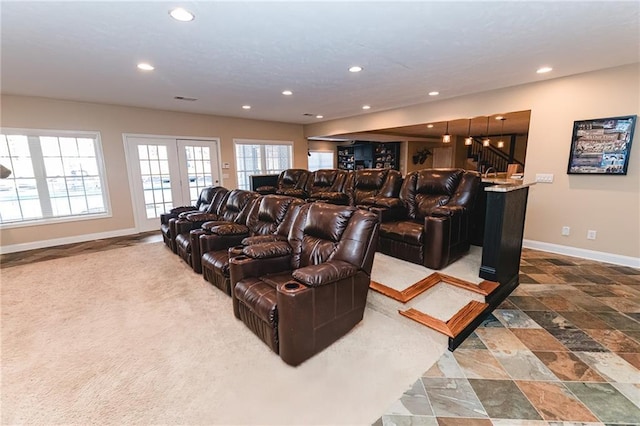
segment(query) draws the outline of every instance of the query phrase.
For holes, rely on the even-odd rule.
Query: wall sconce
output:
[[[451,136],[448,132],[448,120],[446,124],[446,129],[445,133],[442,138],[442,142],[445,143],[450,143],[451,141]]]
[[[467,136],[464,141],[464,144],[467,146],[471,146],[473,141],[471,136],[470,133],[471,123],[471,119],[469,119]]]

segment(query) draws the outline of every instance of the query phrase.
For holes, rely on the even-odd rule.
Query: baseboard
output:
[[[523,247],[543,251],[592,260],[609,263],[636,268],[640,268],[640,258],[633,257],[591,250],[572,247],[537,241],[524,239],[523,242]]]
[[[120,230],[89,234],[45,240],[10,245],[4,246],[0,246],[0,254],[4,254],[36,249],[62,245],[89,241],[116,237],[134,234],[138,233],[135,228],[129,228]]]

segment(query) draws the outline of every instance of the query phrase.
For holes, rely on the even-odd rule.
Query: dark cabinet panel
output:
[[[338,168],[348,170],[355,170],[367,168],[388,168],[399,169],[399,142],[384,143],[368,142],[358,142],[350,145],[338,146]]]

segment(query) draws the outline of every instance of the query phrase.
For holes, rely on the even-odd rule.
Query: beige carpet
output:
[[[482,248],[472,246],[468,254],[456,262],[438,271],[397,259],[377,252],[372,271],[372,280],[383,284],[395,290],[401,291],[435,272],[455,277],[466,281],[471,284],[479,284],[482,280],[479,276]],[[484,296],[473,292],[446,284],[440,283],[404,304],[393,301],[385,301],[383,296],[371,290],[368,302],[384,307],[386,315],[392,315],[400,309],[405,310],[412,308],[444,321],[448,320],[471,300],[485,302]]]
[[[160,242],[20,266],[1,270],[2,345],[1,424],[133,424],[370,424],[440,357],[446,347],[446,337],[397,314],[396,302],[371,291],[364,320],[341,340],[295,369],[287,365],[233,316],[230,299],[198,276]]]

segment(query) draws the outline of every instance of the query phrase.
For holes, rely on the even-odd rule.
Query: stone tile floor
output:
[[[394,403],[384,413],[374,425],[502,425],[506,426],[551,425],[640,425],[640,269],[636,269],[525,249],[521,261],[520,285],[466,341],[452,353],[448,351]]]

